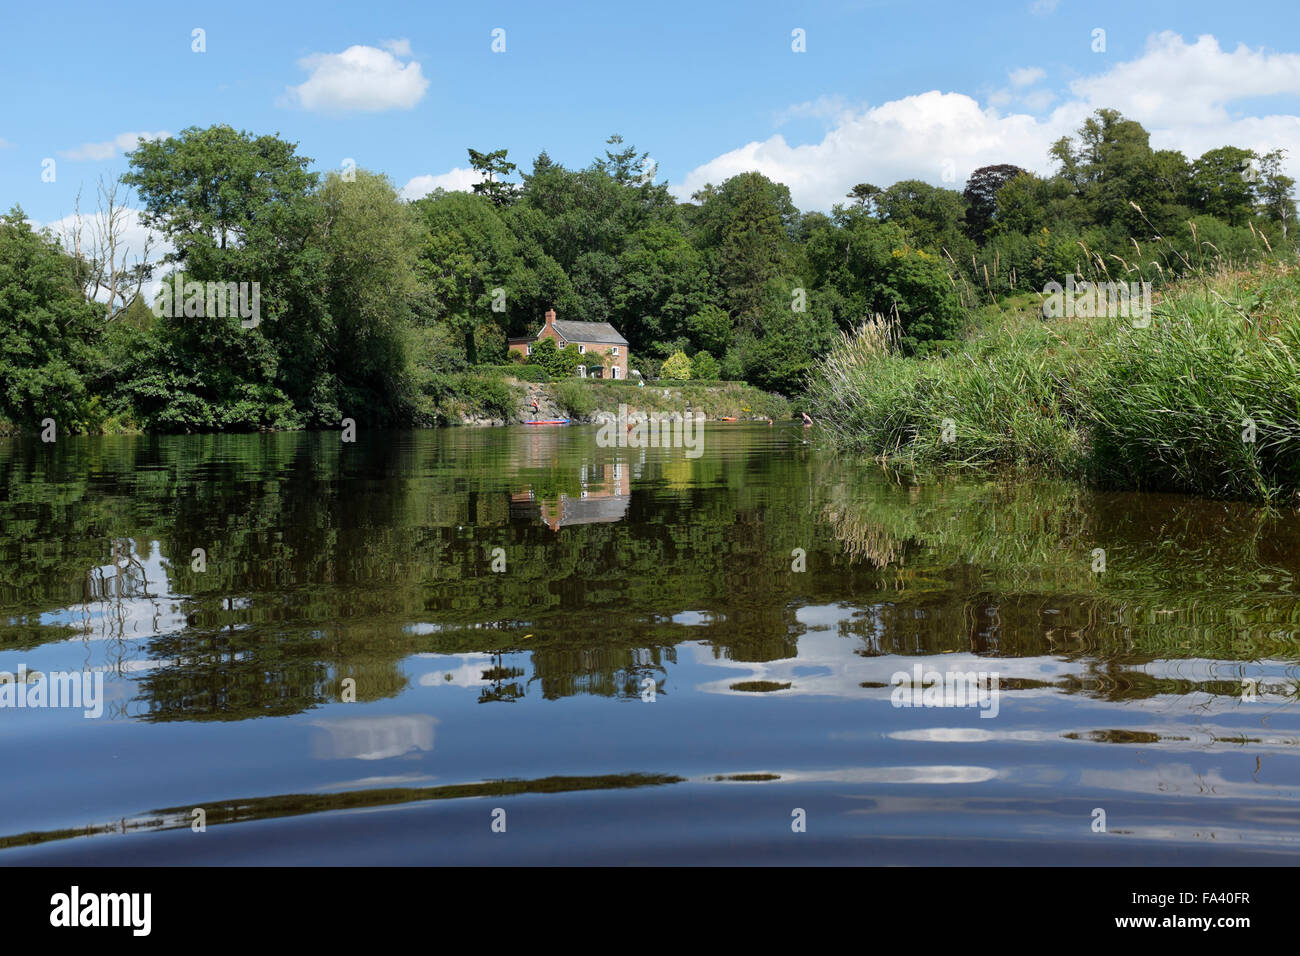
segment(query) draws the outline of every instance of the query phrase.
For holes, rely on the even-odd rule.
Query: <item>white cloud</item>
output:
[[[411,201],[427,195],[437,188],[449,191],[470,191],[473,185],[482,181],[482,174],[471,168],[454,168],[449,172],[437,175],[423,175],[412,178],[400,191],[401,198]]]
[[[298,65],[311,74],[303,84],[286,89],[286,102],[310,110],[333,111],[378,111],[413,108],[425,94],[430,82],[423,76],[420,64],[413,60],[403,63],[399,57],[410,57],[409,41],[388,41],[389,50],[357,44],[340,53],[317,53],[300,60]]]
[[[814,100],[793,105],[777,113],[774,122],[778,127],[794,119],[806,117],[821,119],[842,118],[852,113],[850,105],[844,97],[837,95],[832,96],[822,96]]]
[[[1056,98],[1055,94],[1048,90],[1041,89],[1027,93],[1021,98],[1021,102],[1029,109],[1037,113],[1044,111]]]
[[[1010,71],[1009,76],[1011,86],[1019,88],[1033,85],[1047,76],[1043,69],[1036,67],[1025,67]]]
[[[1074,81],[1070,86],[1072,94],[1091,102],[1111,106],[1140,122],[1168,125],[1208,125],[1231,121],[1226,104],[1238,99],[1283,94],[1300,94],[1300,53],[1268,53],[1239,45],[1232,53],[1224,52],[1214,36],[1201,36],[1191,45],[1176,33],[1166,32],[1150,37],[1143,54],[1104,73]]]
[[[123,132],[109,141],[83,144],[79,147],[71,150],[59,151],[61,157],[71,160],[94,160],[101,161],[111,159],[119,152],[124,152],[135,149],[140,139],[151,140],[167,138],[172,134],[165,130],[154,132]]]
[[[1087,110],[1059,111],[1045,124],[1026,114],[1001,115],[996,109],[983,109],[971,96],[935,90],[886,103],[845,119],[818,144],[791,146],[780,135],[733,150],[690,172],[675,192],[684,199],[708,182],[718,183],[738,173],[755,169],[790,187],[795,204],[805,209],[830,209],[856,183],[866,181],[882,186],[911,177],[958,188],[971,171],[983,165],[1009,161],[1029,168],[1043,167],[1049,143],[1078,124]],[[945,181],[949,161],[956,180]],[[1056,136],[1045,133],[1049,126]]]
[[[709,181],[716,184],[737,173],[755,169],[789,186],[799,208],[829,210],[857,182],[871,182],[882,187],[909,177],[959,189],[975,167],[997,163],[1013,163],[1043,174],[1053,169],[1047,151],[1054,140],[1072,133],[1097,108],[1111,107],[1142,123],[1151,134],[1152,147],[1179,149],[1193,159],[1206,150],[1227,144],[1263,151],[1280,147],[1288,150],[1288,175],[1300,176],[1300,117],[1290,113],[1244,116],[1229,109],[1235,100],[1276,95],[1300,96],[1300,54],[1268,52],[1241,47],[1226,53],[1213,37],[1204,36],[1189,44],[1175,33],[1152,35],[1142,55],[1071,83],[1065,99],[1045,114],[1058,95],[1045,87],[1027,92],[999,89],[987,94],[984,105],[967,94],[934,90],[871,106],[845,110],[820,142],[792,147],[780,133],[724,153],[688,173],[673,192],[683,200]],[[1011,82],[1025,88],[1039,79],[1034,67],[1011,72]],[[811,113],[816,103],[838,101],[828,98],[791,109]],[[1037,116],[1007,108],[1014,102]]]

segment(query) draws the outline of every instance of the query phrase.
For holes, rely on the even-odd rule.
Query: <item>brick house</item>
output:
[[[628,376],[628,342],[608,322],[557,321],[555,310],[546,311],[544,325],[535,338],[522,337],[508,339],[509,351],[529,355],[535,343],[547,338],[553,339],[560,350],[572,343],[584,357],[578,374],[626,380]]]

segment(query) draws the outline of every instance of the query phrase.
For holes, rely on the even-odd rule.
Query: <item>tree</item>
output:
[[[386,176],[358,168],[351,182],[332,172],[312,198],[319,211],[313,218],[317,228],[312,244],[325,256],[324,275],[329,278],[319,297],[331,320],[325,369],[317,369],[311,386],[311,407],[306,409],[313,423],[335,425],[343,414],[384,423],[403,420],[411,400],[411,369],[408,363],[407,319],[419,287],[416,277],[416,259],[420,233],[414,217]]]
[[[882,221],[896,223],[912,236],[917,244],[935,252],[947,251],[955,259],[963,257],[968,242],[963,232],[966,204],[963,195],[953,190],[933,186],[920,180],[905,180],[894,184],[881,192],[876,198],[877,214]]]
[[[1255,154],[1250,150],[1229,146],[1224,146],[1206,152],[1192,164],[1191,186],[1194,208],[1223,220],[1233,226],[1243,226],[1253,216],[1257,203],[1256,184]]]
[[[606,151],[604,160],[597,160],[597,168],[620,186],[627,187],[640,185],[653,180],[653,166],[649,162],[649,152],[643,152],[638,158],[635,146],[629,146],[616,152]],[[607,144],[617,147],[623,144],[622,135],[615,134],[608,137]]]
[[[708,351],[699,351],[691,358],[690,378],[700,380],[716,380],[719,376],[720,371],[718,361]]]
[[[971,175],[962,194],[967,203],[965,223],[968,236],[977,242],[982,241],[997,212],[997,196],[1002,187],[1027,171],[1013,164],[999,164],[977,168]]]
[[[856,209],[870,215],[875,215],[874,203],[876,198],[882,191],[879,187],[868,183],[859,183],[853,187],[846,196],[853,201]]]
[[[1281,173],[1286,150],[1275,149],[1260,156],[1258,161],[1259,173],[1256,188],[1260,204],[1260,212],[1268,220],[1279,224],[1284,238],[1288,235],[1289,226],[1296,218],[1296,205],[1292,196],[1296,180]]]
[[[484,179],[472,187],[474,194],[485,196],[497,207],[509,206],[515,199],[518,186],[502,181],[517,170],[517,165],[506,160],[508,149],[501,149],[487,153],[480,152],[471,148],[467,150],[471,167],[483,175]]]
[[[701,191],[704,199],[696,217],[697,243],[706,254],[720,298],[726,302],[737,326],[752,328],[758,327],[768,281],[783,275],[792,264],[793,252],[791,237],[798,225],[798,213],[791,201],[788,188],[773,182],[758,172],[748,172],[729,178],[719,189]]]
[[[0,219],[0,414],[28,430],[37,431],[43,418],[53,418],[59,428],[70,432],[86,425],[90,408],[85,376],[92,359],[90,349],[102,328],[104,307],[84,299],[80,286],[78,262],[64,252],[56,242],[32,231],[22,210],[16,206]]]
[[[319,370],[328,366],[335,330],[325,300],[327,256],[316,241],[322,207],[312,199],[320,178],[304,169],[312,160],[296,155],[295,146],[274,136],[254,136],[222,125],[206,129],[188,128],[177,137],[142,142],[127,156],[131,167],[121,181],[135,187],[145,209],[143,222],[166,235],[176,250],[163,259],[176,265],[187,281],[237,283],[259,290],[260,312],[254,327],[242,327],[238,314],[165,315],[153,326],[149,347],[137,355],[132,378],[124,386],[150,427],[179,430],[226,428],[286,427],[302,423],[297,411],[313,406]]]
[[[118,199],[119,183],[107,184],[101,176],[97,185],[97,212],[88,222],[81,215],[79,192],[74,208],[74,215],[62,238],[64,247],[69,249],[79,265],[83,294],[88,301],[104,302],[107,307],[106,321],[112,322],[124,315],[137,301],[144,283],[153,273],[149,258],[153,245],[153,235],[148,234],[141,248],[133,251],[128,245],[126,233],[132,211]]]
[[[686,321],[687,333],[692,344],[696,349],[708,351],[716,356],[724,355],[732,334],[730,316],[722,309],[715,305],[706,305]]]
[[[673,344],[689,335],[688,322],[707,302],[708,276],[704,258],[679,231],[664,223],[654,223],[629,237],[626,247],[616,261],[611,320],[623,332],[633,350],[667,355]]]
[[[283,239],[284,214],[294,201],[308,194],[319,178],[306,170],[311,158],[297,156],[294,145],[271,135],[255,136],[220,124],[203,130],[192,126],[177,136],[159,140],[141,140],[136,149],[126,154],[131,170],[121,178],[123,183],[134,187],[144,204],[143,224],[161,232],[176,249],[164,261],[185,264],[187,273],[203,279],[220,278],[222,254]]]

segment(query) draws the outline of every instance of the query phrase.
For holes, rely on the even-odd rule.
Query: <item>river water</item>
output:
[[[1099,493],[1064,484],[1012,480],[910,479],[832,454],[797,426],[707,424],[700,449],[601,447],[594,427],[465,429],[313,434],[84,438],[0,443],[0,671],[16,677],[0,687],[0,864],[437,864],[441,863],[1294,864],[1300,849],[1299,521],[1294,514],[1175,496]],[[59,673],[89,696],[53,699]]]

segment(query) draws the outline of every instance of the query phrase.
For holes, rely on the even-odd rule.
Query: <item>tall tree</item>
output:
[[[965,223],[968,236],[977,242],[982,241],[986,232],[992,224],[997,211],[997,195],[1000,189],[1013,179],[1027,171],[1013,164],[998,164],[978,168],[971,175],[962,194],[968,204]]]
[[[471,149],[467,150],[471,167],[483,175],[484,179],[472,186],[474,194],[483,195],[498,207],[506,206],[512,203],[516,197],[518,186],[504,181],[505,177],[512,175],[517,169],[517,165],[506,160],[508,149],[501,149],[486,153]]]

